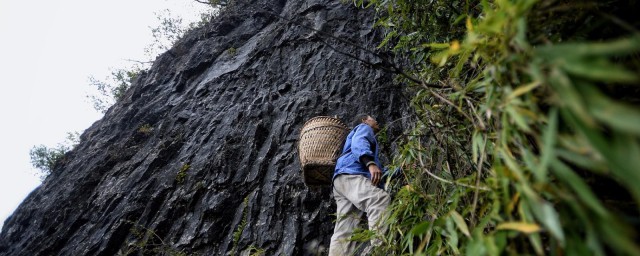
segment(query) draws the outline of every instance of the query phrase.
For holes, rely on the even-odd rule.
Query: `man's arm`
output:
[[[372,127],[365,125],[363,125],[357,129],[353,137],[352,142],[352,152],[357,156],[360,163],[366,166],[369,171],[371,175],[371,180],[373,185],[377,186],[380,181],[382,176],[382,172],[379,166],[375,163],[374,158],[374,153],[371,144],[375,141],[375,137]]]
[[[365,164],[371,175],[371,179],[373,186],[377,186],[380,181],[382,176],[382,172],[380,168],[377,165],[372,157],[365,155],[364,155],[360,157],[360,162]]]

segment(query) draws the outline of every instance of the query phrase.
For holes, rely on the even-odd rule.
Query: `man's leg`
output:
[[[334,187],[333,192],[337,207],[337,217],[333,235],[332,236],[329,252],[329,256],[343,256],[352,255],[355,251],[357,243],[354,241],[349,241],[354,229],[357,227],[362,217],[362,212],[357,209],[344,195],[345,192],[349,190],[349,186],[343,182],[345,178],[352,175],[339,175],[334,181]]]
[[[366,206],[369,230],[375,231],[376,238],[375,236],[371,241],[371,246],[378,246],[382,244],[380,237],[385,235],[389,227],[382,222],[386,219],[387,208],[390,203],[390,197],[387,192],[379,188],[375,187],[375,190],[370,194],[371,198],[367,201],[370,203]]]
[[[358,175],[348,175],[345,183],[348,183],[350,188],[349,193],[344,194],[347,199],[355,205],[358,209],[367,213],[369,229],[376,232],[376,236],[383,236],[387,229],[387,226],[381,223],[385,217],[386,209],[390,202],[390,197],[386,191],[371,184],[371,181],[366,177]],[[381,244],[381,241],[377,238],[375,238],[370,241],[373,246],[377,246]]]

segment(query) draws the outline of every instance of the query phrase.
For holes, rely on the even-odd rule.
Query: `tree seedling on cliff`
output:
[[[65,142],[57,144],[55,147],[49,147],[42,145],[35,146],[31,149],[29,153],[32,166],[40,171],[40,179],[43,180],[50,175],[53,171],[56,165],[60,163],[64,160],[65,154],[76,146],[79,142],[79,132],[73,133],[67,133],[67,137]]]

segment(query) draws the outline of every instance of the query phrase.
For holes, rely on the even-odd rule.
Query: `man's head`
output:
[[[363,123],[368,125],[373,129],[376,134],[380,129],[378,122],[371,116],[367,114],[362,114],[357,116],[357,122],[359,123]]]

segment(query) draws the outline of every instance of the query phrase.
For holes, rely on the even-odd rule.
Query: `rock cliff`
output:
[[[407,112],[406,99],[399,88],[392,85],[392,76],[352,57],[372,63],[381,62],[374,55],[357,47],[374,49],[381,37],[373,28],[373,12],[330,0],[261,0],[257,1],[236,1],[206,26],[190,32],[169,51],[158,58],[151,69],[140,75],[121,101],[82,134],[80,143],[39,187],[33,191],[5,223],[0,236],[0,255],[246,255],[260,251],[268,255],[322,254],[327,247],[332,232],[335,206],[329,188],[308,188],[302,181],[296,147],[299,131],[305,120],[318,115],[338,116],[346,122],[359,113],[373,113],[384,123],[401,118]],[[389,132],[397,135],[405,124],[395,121]]]

